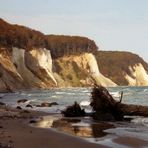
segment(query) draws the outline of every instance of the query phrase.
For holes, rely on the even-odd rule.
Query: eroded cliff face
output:
[[[116,86],[116,84],[109,79],[103,76],[100,72],[95,58],[93,54],[89,53],[85,53],[77,56],[75,55],[68,56],[61,58],[58,59],[54,61],[54,65],[56,70],[56,74],[64,81],[61,82],[67,82],[63,84],[65,85],[70,86],[90,86],[95,83],[99,85],[108,86]],[[59,82],[60,84],[60,81]]]
[[[21,49],[13,47],[12,50],[10,50],[1,47],[0,50],[0,91],[8,91],[12,90],[25,89],[38,88],[47,89],[53,87],[77,87],[92,86],[94,83],[99,85],[108,86],[118,86],[112,81],[100,73],[96,59],[94,55],[90,53],[84,53],[80,55],[74,55],[66,56],[59,58],[53,60],[51,56],[50,51],[44,48],[35,48],[28,50]],[[144,67],[141,63],[139,63],[132,67],[129,67],[130,75],[125,72],[124,76],[130,86],[148,86],[148,76],[147,72]]]
[[[8,50],[4,48],[0,48],[0,91],[9,91],[13,90],[22,89],[26,87],[21,76],[17,71],[16,68],[11,59],[11,54],[7,51]]]
[[[12,50],[8,50],[3,48],[1,48],[0,55],[0,89],[1,91],[10,90],[27,89],[36,88],[42,88],[44,89],[52,87],[69,87],[90,86],[95,83],[99,85],[108,86],[116,86],[116,84],[107,78],[102,75],[99,71],[95,57],[91,54],[87,53],[80,55],[75,56],[73,55],[60,58],[56,59],[53,62],[51,56],[50,51],[44,48],[34,48],[30,50],[18,49],[20,48],[13,47]]]
[[[6,91],[22,89],[39,88],[43,88],[43,89],[57,86],[57,83],[52,74],[52,59],[49,51],[45,49],[33,49],[29,51],[27,51],[23,49],[15,48],[16,47],[12,48],[12,52],[5,48],[0,48],[0,91]]]
[[[34,49],[25,53],[25,61],[27,62],[25,62],[28,69],[34,74],[43,82],[48,86],[57,86],[57,83],[53,75],[52,68],[52,60],[51,56],[50,51],[44,48],[45,49],[37,49],[39,50]]]
[[[141,63],[137,64],[135,66],[131,67],[129,67],[129,69],[132,75],[132,77],[127,74],[125,74],[125,77],[128,82],[130,86],[148,86],[148,74],[145,69]]]

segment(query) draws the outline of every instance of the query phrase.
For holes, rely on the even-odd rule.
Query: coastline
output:
[[[29,126],[29,121],[34,118],[43,116],[51,114],[48,114],[43,112],[33,111],[26,111],[15,109],[8,107],[4,107],[0,106],[0,147],[3,148],[27,148],[25,147],[32,148],[47,148],[51,147],[58,148],[69,148],[69,146],[72,148],[76,148],[74,147],[81,148],[83,147],[88,148],[92,147],[90,148],[107,147],[105,146],[88,142],[80,138],[68,135],[57,131],[38,128],[33,127]]]
[[[68,147],[75,148],[83,148],[81,147],[90,148],[98,148],[98,147],[102,148],[111,147],[146,147],[148,146],[148,141],[143,140],[140,138],[127,135],[117,137],[112,139],[113,138],[106,139],[105,137],[98,143],[94,143],[90,140],[85,140],[82,138],[75,136],[50,128],[49,129],[45,128],[34,127],[30,125],[30,121],[35,121],[35,119],[41,118],[44,116],[53,116],[53,114],[39,111],[23,110],[13,108],[9,106],[0,105],[0,148],[53,148],[70,148]]]

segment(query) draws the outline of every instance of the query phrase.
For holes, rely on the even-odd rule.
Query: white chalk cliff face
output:
[[[40,86],[44,88],[45,87],[47,86],[34,74],[26,67],[25,58],[25,51],[24,49],[14,48],[13,47],[12,56],[12,60],[14,64],[15,65],[18,72],[21,76],[25,83],[27,83],[28,86],[35,87],[40,87]]]
[[[65,57],[63,57],[57,60],[57,64],[58,63],[56,67],[59,67],[61,76],[63,76],[62,78],[66,81],[70,83],[71,83],[72,86],[79,85],[86,86],[90,86],[95,83],[99,85],[108,86],[116,86],[116,84],[109,79],[103,76],[100,72],[98,67],[97,62],[93,54],[89,53],[84,53],[86,54],[78,55],[73,55]],[[66,76],[67,74],[67,78]],[[76,83],[77,81],[77,85]]]
[[[101,74],[98,67],[97,62],[93,54],[85,54],[86,61],[88,62],[89,72],[92,77],[96,82],[96,84],[101,85],[106,87],[109,86],[117,86],[115,83]]]
[[[29,69],[33,73],[41,80],[46,84],[50,86],[54,86],[58,84],[57,83],[53,75],[52,68],[52,60],[51,56],[50,51],[44,48],[45,49],[34,49],[25,53],[25,60],[26,65]]]
[[[140,63],[138,64],[137,64],[133,67],[129,67],[129,69],[131,73],[133,76],[134,77],[132,77],[127,74],[126,73],[125,77],[128,82],[130,86],[148,86],[148,74],[141,63]]]
[[[0,48],[0,91],[11,90],[26,89],[35,88],[41,88],[45,89],[53,87],[67,87],[90,86],[95,83],[99,85],[108,86],[118,86],[114,82],[109,79],[101,74],[94,55],[90,53],[86,53],[79,55],[74,55],[66,56],[52,60],[52,58],[49,50],[42,48],[35,48],[28,50],[20,49],[14,47],[11,51],[4,48]],[[125,77],[128,82],[130,86],[148,86],[148,74],[140,62],[133,67],[129,67],[131,75],[125,74]]]
[[[21,76],[17,71],[11,59],[10,54],[6,49],[7,48],[0,48],[0,91],[7,91],[21,89],[21,88],[25,88],[25,84],[24,86],[23,80]]]

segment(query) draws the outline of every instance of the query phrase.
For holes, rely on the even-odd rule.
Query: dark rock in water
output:
[[[26,107],[27,107],[30,108],[28,107],[33,108],[33,106],[29,104],[27,104]]]
[[[5,103],[1,102],[0,103],[1,106],[7,105]]]
[[[42,102],[44,103],[41,103],[41,107],[51,107],[50,103],[46,102]]]
[[[49,102],[44,102],[42,103],[40,104],[42,105],[36,105],[36,107],[50,107],[54,105],[58,105],[58,103],[56,102],[47,103]]]
[[[16,102],[18,103],[24,103],[29,100],[26,99],[21,99]]]
[[[86,113],[85,113],[84,109],[81,109],[80,105],[76,102],[73,104],[75,105],[69,106],[63,111],[62,110],[62,114],[66,117],[81,117],[85,116]]]
[[[36,107],[41,107],[41,105],[36,105]]]
[[[31,113],[27,110],[23,110],[22,114],[23,113]]]
[[[51,102],[50,104],[51,106],[56,105],[60,105],[56,102]]]
[[[18,106],[15,108],[20,110],[23,109],[19,106]]]
[[[37,121],[35,120],[30,120],[29,124],[30,123],[37,123]]]

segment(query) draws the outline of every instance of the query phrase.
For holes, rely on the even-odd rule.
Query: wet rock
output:
[[[42,102],[44,103],[41,103],[41,107],[51,107],[50,103],[46,102]]]
[[[86,113],[85,113],[84,109],[81,109],[80,105],[76,102],[73,104],[75,105],[69,106],[63,111],[62,110],[62,114],[66,117],[81,117],[85,116]]]
[[[23,109],[19,106],[18,106],[15,108],[20,110]]]
[[[6,104],[2,102],[0,102],[0,106],[5,106]]]
[[[30,123],[37,123],[37,121],[35,120],[30,120],[29,124]]]
[[[41,105],[36,105],[36,107],[41,107]]]
[[[44,102],[42,103],[40,104],[42,105],[36,105],[36,107],[50,107],[54,105],[58,105],[58,103],[56,102],[47,103],[49,102]]]
[[[56,102],[51,102],[50,104],[51,106],[56,105],[60,105]]]
[[[27,110],[23,110],[22,114],[23,113],[31,113]]]
[[[29,100],[26,99],[21,99],[16,102],[18,103],[24,103]]]
[[[27,104],[26,107],[31,108],[33,108],[33,106],[29,104]]]

